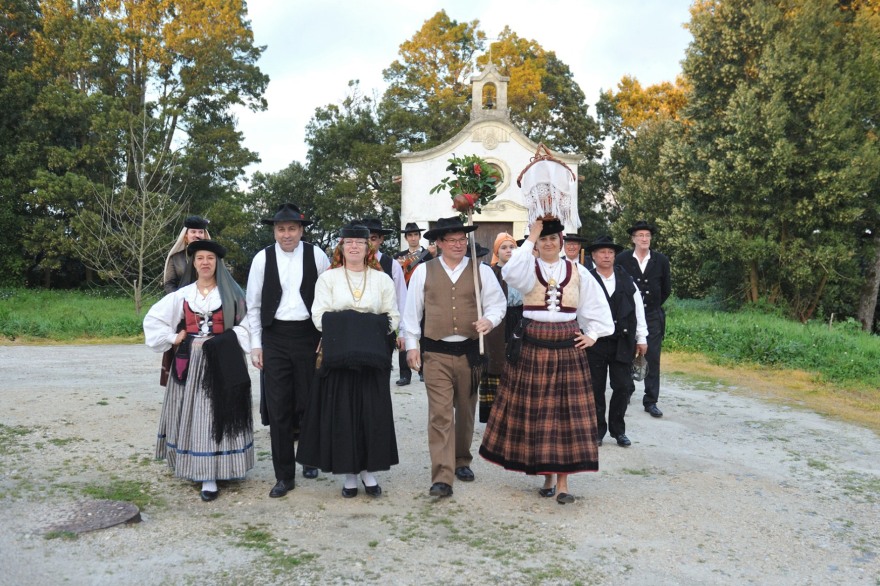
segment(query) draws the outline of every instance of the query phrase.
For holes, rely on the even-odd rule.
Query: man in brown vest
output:
[[[423,369],[428,400],[428,437],[432,468],[431,496],[451,497],[453,478],[472,482],[475,477],[470,467],[472,460],[471,448],[478,389],[482,364],[478,340],[480,334],[486,334],[500,323],[506,311],[507,300],[489,266],[478,262],[480,299],[476,296],[478,284],[470,260],[464,256],[468,246],[468,233],[476,230],[476,226],[464,226],[458,217],[438,219],[433,229],[425,233],[425,239],[437,241],[441,256],[418,266],[411,275],[401,331],[405,341],[408,365],[415,370]],[[482,306],[483,316],[478,319],[477,302]],[[420,347],[424,355],[424,365],[421,364]]]

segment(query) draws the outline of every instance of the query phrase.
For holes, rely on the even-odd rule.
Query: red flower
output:
[[[481,176],[481,168],[479,164],[475,163],[473,166],[474,173],[479,176],[480,174]]]

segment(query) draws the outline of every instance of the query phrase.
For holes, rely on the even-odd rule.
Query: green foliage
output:
[[[7,340],[14,341],[20,338],[50,341],[81,341],[85,339],[102,340],[110,338],[141,339],[143,334],[142,325],[143,315],[134,313],[130,300],[113,293],[97,290],[81,292],[34,289],[0,289],[0,336]],[[157,299],[147,299],[144,307],[149,307]]]
[[[876,367],[880,362],[880,338],[861,331],[859,322],[851,319],[832,325],[814,322],[803,324],[778,316],[776,306],[765,305],[771,312],[761,311],[761,304],[734,313],[723,311],[710,301],[694,301],[672,300],[667,305],[667,330],[663,348],[669,350],[702,353],[723,364],[748,364],[779,368],[797,369],[816,373],[821,380],[836,383],[859,385],[868,388],[880,388],[880,373]]]
[[[90,485],[83,487],[82,491],[85,495],[96,499],[122,501],[132,503],[141,510],[150,505],[161,504],[162,500],[152,495],[149,484],[130,480],[112,479],[109,484],[101,485]]]

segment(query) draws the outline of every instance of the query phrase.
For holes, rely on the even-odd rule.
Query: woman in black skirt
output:
[[[376,259],[376,250],[369,244],[370,231],[361,225],[347,225],[340,230],[340,240],[333,255],[331,269],[321,274],[316,284],[312,315],[313,323],[322,333],[322,357],[302,423],[296,460],[305,466],[317,467],[328,473],[345,475],[341,496],[348,498],[358,495],[358,475],[367,495],[378,497],[382,490],[372,472],[387,470],[398,462],[398,456],[389,384],[390,368],[388,334],[398,327],[399,318],[393,281],[382,270]]]

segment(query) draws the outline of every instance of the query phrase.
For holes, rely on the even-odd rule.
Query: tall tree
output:
[[[867,96],[854,77],[851,65],[861,50],[847,16],[830,0],[805,0],[801,2],[756,3],[743,0],[705,1],[694,3],[690,27],[695,37],[682,67],[692,87],[686,112],[689,124],[686,144],[679,150],[681,164],[688,167],[682,193],[712,238],[711,247],[723,262],[742,277],[738,288],[749,302],[762,298],[788,306],[794,316],[805,321],[814,315],[821,304],[826,289],[852,262],[856,241],[853,226],[866,212],[866,194],[875,183],[879,166],[875,139],[864,131],[862,107]]]
[[[441,143],[459,131],[468,122],[470,94],[465,87],[473,71],[474,56],[484,49],[485,33],[477,29],[480,22],[460,23],[451,19],[442,9],[423,24],[422,28],[409,40],[400,45],[400,59],[394,61],[382,74],[388,85],[381,104],[382,125],[391,133],[400,150],[415,150],[429,148]]]

